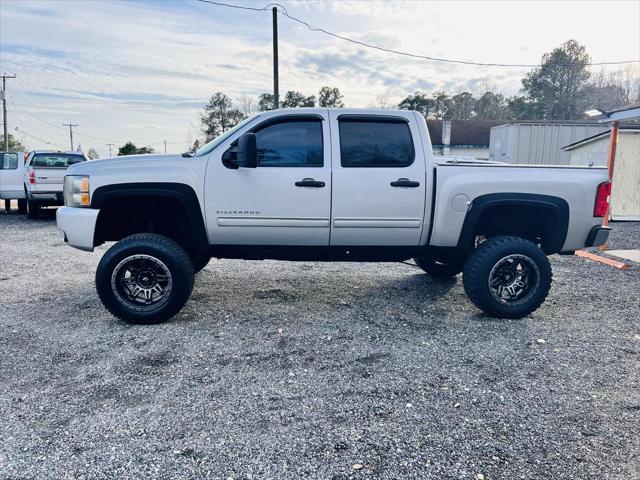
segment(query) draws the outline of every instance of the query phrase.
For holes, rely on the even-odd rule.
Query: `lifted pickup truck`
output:
[[[29,219],[37,218],[42,206],[56,206],[63,205],[63,187],[66,171],[69,166],[88,160],[83,154],[78,152],[40,151],[29,152],[26,162],[26,170],[24,174],[24,190],[26,198],[26,212]]]
[[[103,256],[97,268],[96,287],[103,304],[113,314],[130,323],[162,322],[176,314],[189,299],[195,275],[211,258],[264,259],[319,261],[404,261],[412,258],[424,271],[435,276],[454,276],[464,270],[463,285],[471,301],[485,312],[498,317],[519,318],[537,309],[548,294],[553,276],[547,256],[605,243],[609,232],[601,224],[607,208],[610,184],[605,168],[514,166],[478,161],[433,158],[427,125],[420,114],[410,111],[331,109],[295,109],[264,112],[250,118],[193,153],[178,155],[143,155],[99,160],[70,166],[64,182],[65,207],[57,211],[58,227],[70,245],[89,252],[105,241],[118,241]]]

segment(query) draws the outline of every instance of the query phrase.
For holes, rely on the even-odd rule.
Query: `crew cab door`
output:
[[[293,115],[289,113],[281,116],[270,116],[247,131],[255,133],[258,155],[258,167],[230,169],[222,163],[223,149],[217,149],[209,161],[205,186],[207,224],[211,243],[219,245],[302,245],[325,246],[329,245],[331,188],[331,157],[330,140],[327,113]]]
[[[342,114],[338,111],[332,111],[331,118],[333,177],[331,226],[331,245],[414,246],[419,244],[425,215],[426,170],[424,153],[419,131],[412,112],[403,113],[366,115]]]
[[[15,199],[20,199],[24,198],[23,182],[24,170],[24,156],[22,152],[0,152],[0,198]]]

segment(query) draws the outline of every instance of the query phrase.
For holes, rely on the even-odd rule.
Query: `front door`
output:
[[[332,111],[331,128],[333,143],[333,176],[331,245],[404,246],[419,246],[425,214],[426,173],[425,158],[419,131],[412,112],[389,115],[364,115],[342,114],[338,111]]]
[[[229,169],[222,164],[222,151],[214,153],[207,170],[206,187],[206,211],[210,240],[215,245],[294,245],[325,246],[329,245],[331,188],[331,154],[328,121],[325,114],[289,115],[285,117],[270,117],[247,131],[255,133],[258,153],[258,168]]]

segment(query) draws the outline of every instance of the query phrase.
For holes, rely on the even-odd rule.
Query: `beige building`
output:
[[[616,220],[629,220],[640,221],[640,126],[631,125],[620,127],[616,152],[614,175],[612,184],[611,207],[611,219]],[[563,151],[569,154],[569,164],[579,166],[607,166],[610,130],[607,130],[562,147]]]

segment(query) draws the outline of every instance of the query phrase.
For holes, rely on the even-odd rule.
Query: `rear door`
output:
[[[13,199],[24,198],[23,182],[24,166],[24,154],[21,152],[0,152],[0,198]]]
[[[348,114],[331,111],[331,122],[333,176],[331,230],[330,245],[412,246],[419,245],[425,210],[426,174],[425,157],[419,132],[411,112],[395,112],[389,115],[376,114],[372,115]]]

